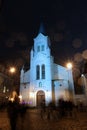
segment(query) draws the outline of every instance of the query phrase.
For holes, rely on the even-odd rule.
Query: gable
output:
[[[45,36],[41,33],[39,33],[35,39],[34,37],[34,41],[37,41],[47,39],[48,36]]]

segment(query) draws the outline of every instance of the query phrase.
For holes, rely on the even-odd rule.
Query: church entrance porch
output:
[[[37,107],[40,107],[43,100],[44,102],[45,100],[45,95],[44,91],[41,90],[37,92]]]

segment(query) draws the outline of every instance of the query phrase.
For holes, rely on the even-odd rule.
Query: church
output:
[[[54,62],[54,58],[51,54],[51,44],[50,39],[46,34],[45,36],[44,31],[42,26],[41,24],[38,35],[34,38],[34,43],[32,48],[30,52],[30,69],[25,72],[23,68],[21,69],[20,80],[20,89],[21,101],[27,104],[32,107],[40,106],[41,102],[44,100],[47,106],[50,102],[55,102],[55,105],[57,105],[59,99],[62,98],[65,100],[70,100],[74,101],[74,85],[73,81],[72,70],[62,66],[55,63]]]

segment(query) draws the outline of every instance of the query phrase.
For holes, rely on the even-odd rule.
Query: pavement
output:
[[[19,115],[17,121],[16,126],[16,130],[87,130],[87,112],[85,111],[77,111],[75,115],[73,113],[73,116],[65,116],[62,118],[57,118],[57,113],[54,112],[54,114],[51,113],[50,119],[47,118],[47,113],[42,113],[42,116],[39,109],[29,109],[27,110],[25,115]],[[8,115],[7,110],[4,110],[0,111],[0,130],[11,130],[10,121],[8,117]]]

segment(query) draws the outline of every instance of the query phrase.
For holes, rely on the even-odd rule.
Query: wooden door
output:
[[[44,100],[45,102],[45,95],[44,91],[41,90],[37,92],[37,106],[40,106],[42,101]]]

